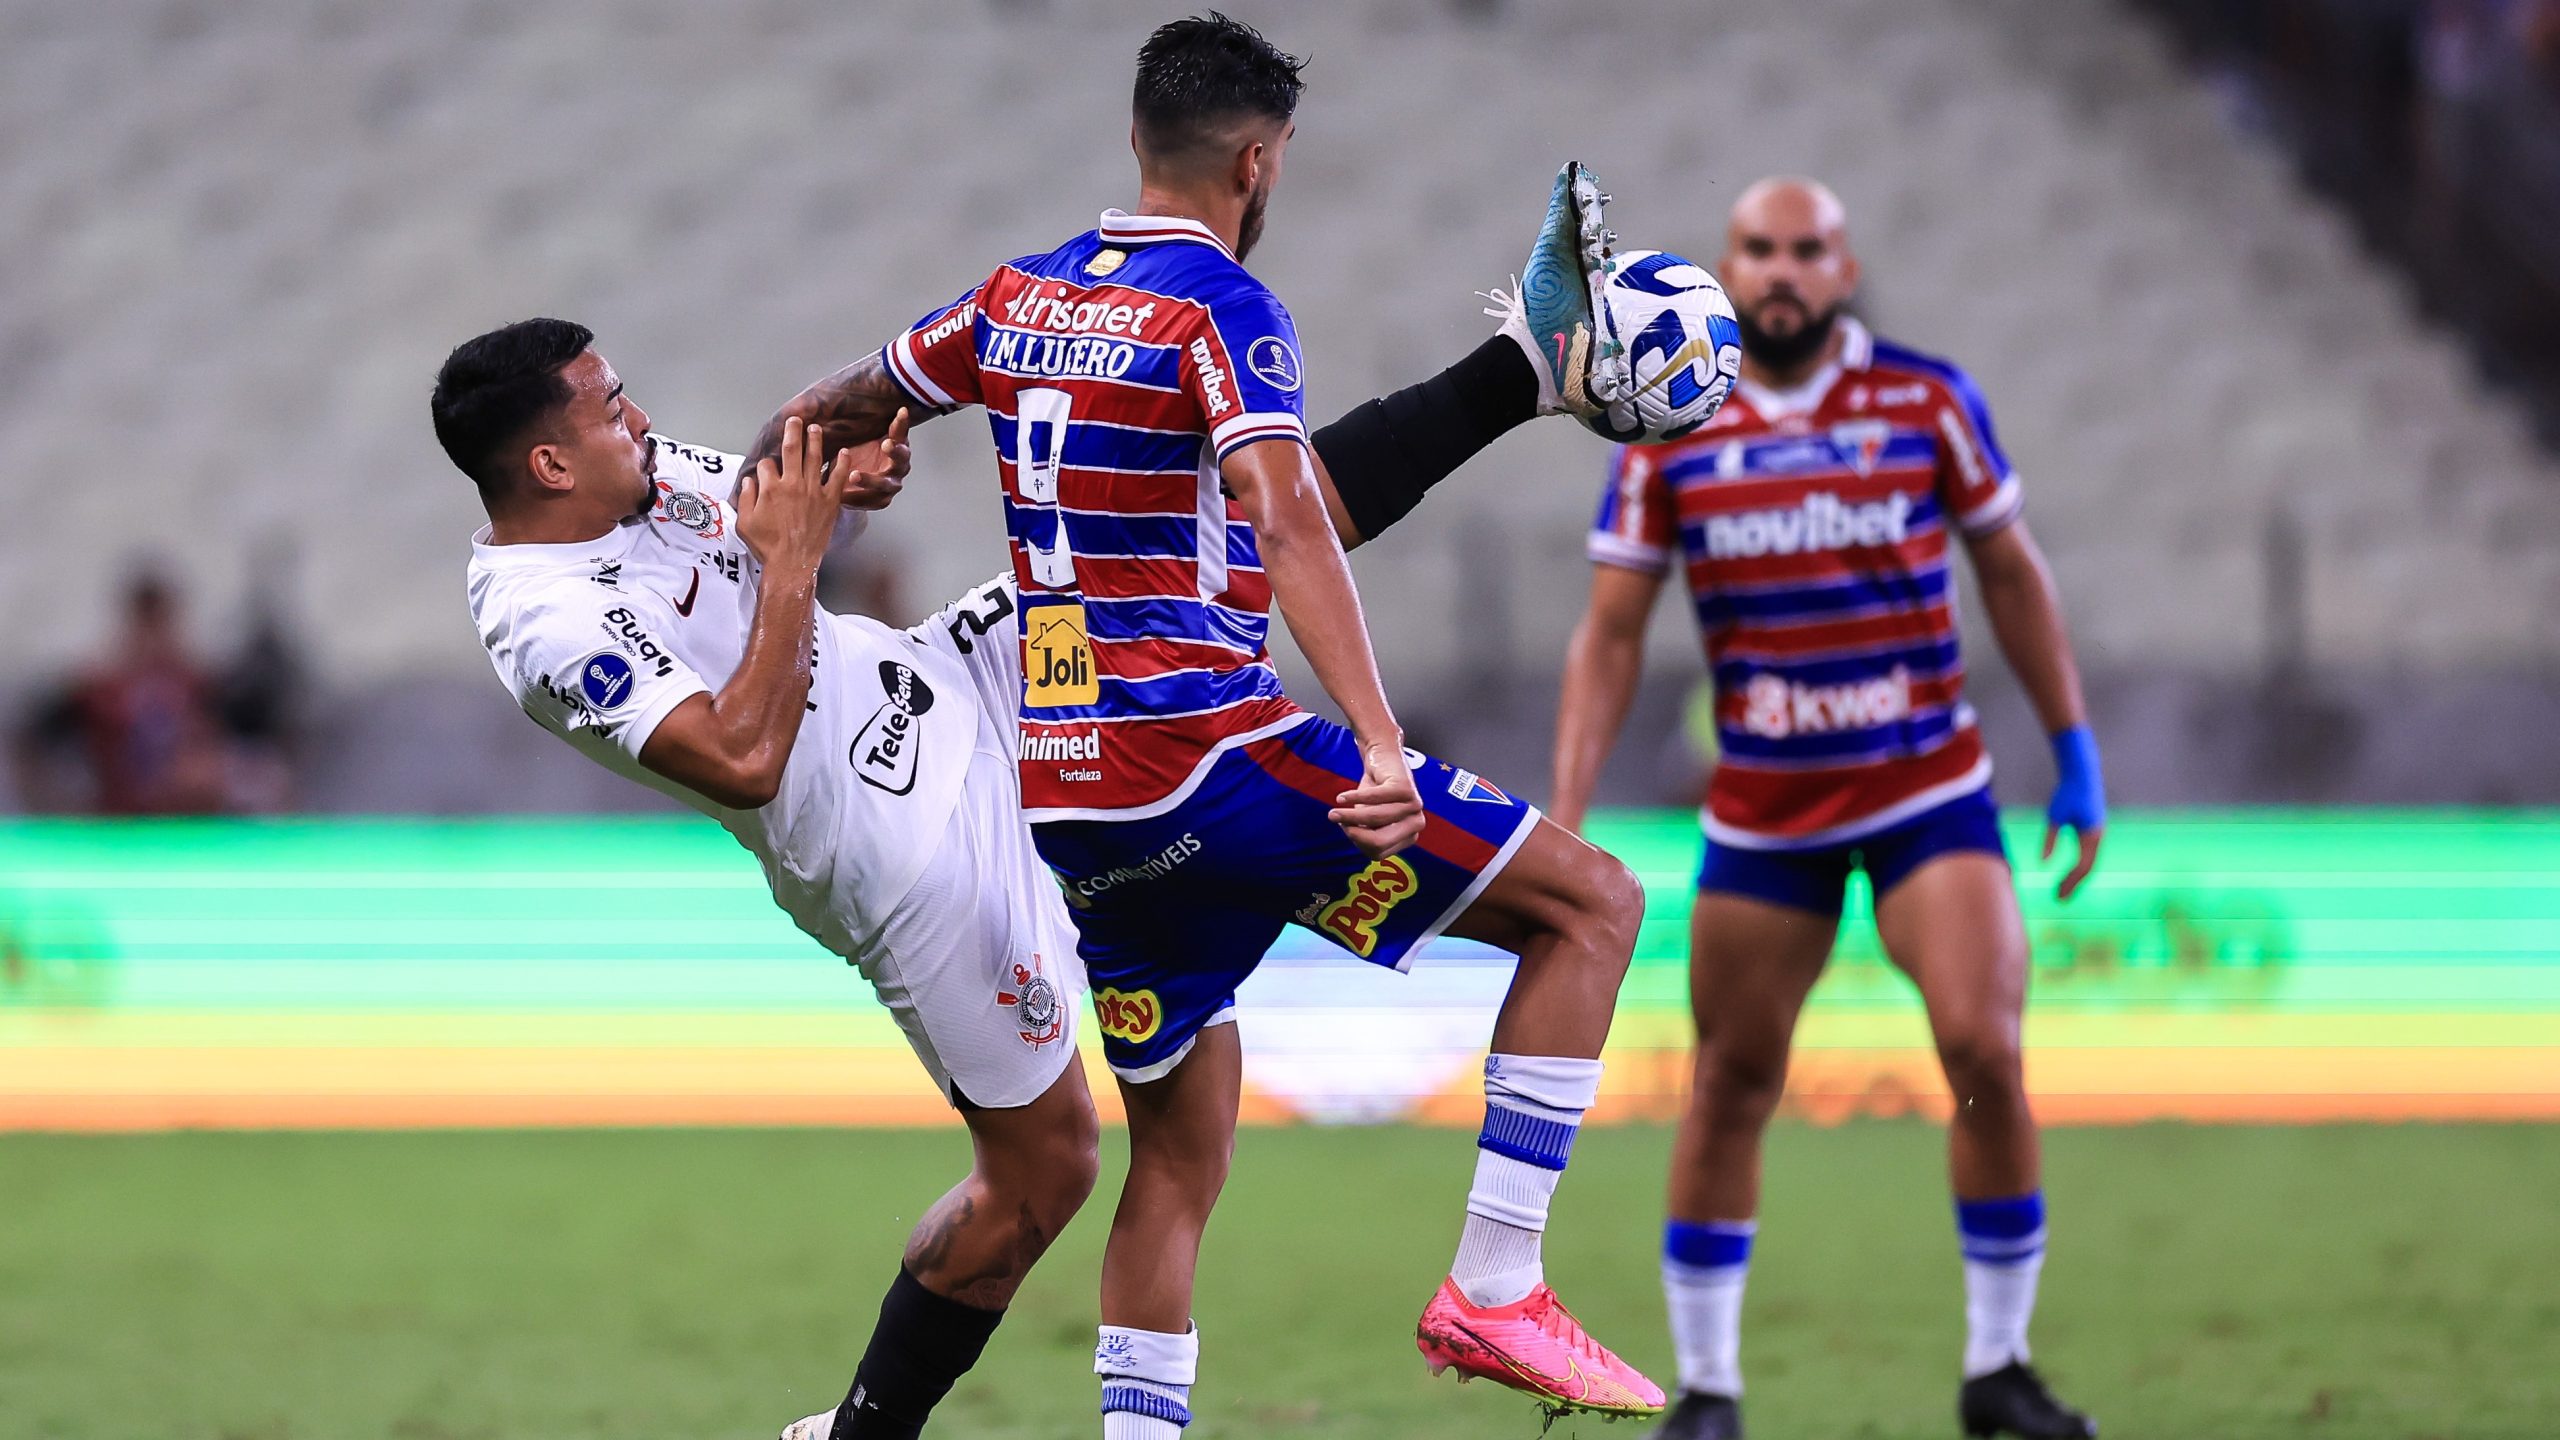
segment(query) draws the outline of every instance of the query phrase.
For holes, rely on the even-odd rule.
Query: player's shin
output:
[[[1470,1303],[1479,1307],[1508,1305],[1525,1297],[1543,1281],[1542,1240],[1551,1198],[1567,1162],[1583,1116],[1595,1101],[1602,1068],[1600,1060],[1496,1053],[1487,1058],[1485,1073],[1487,1108],[1466,1219],[1451,1277]]]
[[[1005,1312],[978,1308],[929,1292],[903,1264],[881,1308],[879,1321],[857,1369],[855,1381],[837,1412],[826,1440],[915,1440],[934,1408],[976,1363]]]
[[[2045,1210],[2040,1190],[2019,1196],[1956,1201],[1958,1229],[1964,1259],[1967,1329],[1963,1374],[1971,1379],[2029,1359],[2027,1333],[2036,1299],[2045,1242]]]
[[[1189,1392],[1196,1379],[1199,1345],[1196,1325],[1181,1335],[1106,1325],[1100,1328],[1094,1368],[1102,1382],[1101,1407],[1104,1440],[1177,1440],[1190,1421]]]

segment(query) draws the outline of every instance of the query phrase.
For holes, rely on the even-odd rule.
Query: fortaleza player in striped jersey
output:
[[[1692,592],[1712,669],[1719,741],[1692,932],[1692,1002],[1700,1030],[1693,1095],[1675,1146],[1663,1272],[1684,1393],[1661,1435],[1673,1440],[1739,1436],[1738,1318],[1758,1207],[1761,1134],[1783,1088],[1793,1024],[1833,945],[1849,871],[1864,866],[1887,954],[1918,985],[1954,1097],[1950,1163],[1967,1294],[1961,1421],[1972,1435],[2087,1436],[2095,1425],[2053,1398],[2028,1364],[2027,1336],[2045,1238],[2037,1135],[2022,1082],[2019,1042],[2028,950],[1989,791],[1990,766],[1962,693],[1949,554],[1962,540],[1994,632],[2050,735],[2061,778],[2048,807],[2047,857],[2061,828],[2076,831],[2079,856],[2059,890],[2067,899],[2095,865],[2104,817],[2099,767],[2056,594],[2021,516],[2020,490],[1975,385],[1956,367],[1879,340],[1841,312],[1858,278],[1838,200],[1816,182],[1775,178],[1750,187],[1734,208],[1720,273],[1743,323],[1744,367],[1736,393],[1707,426],[1678,442],[1618,452],[1588,546],[1596,568],[1589,610],[1575,634],[1562,689],[1554,787],[1556,818],[1578,826],[1637,682],[1644,633],[1662,577],[1678,567]]]
[[[536,318],[458,345],[439,372],[431,407],[438,441],[476,484],[491,521],[471,547],[469,605],[498,676],[532,718],[598,763],[704,811],[760,860],[777,904],[824,946],[860,967],[972,1134],[973,1170],[918,1221],[843,1405],[790,1427],[793,1440],[912,1440],[956,1379],[974,1365],[1016,1287],[1085,1198],[1095,1178],[1097,1119],[1074,1050],[1076,992],[1082,985],[1067,908],[1022,819],[1018,774],[1022,636],[1013,578],[992,580],[909,631],[814,607],[816,566],[850,510],[878,508],[897,494],[909,460],[897,404],[863,419],[878,441],[850,450],[782,415],[759,442],[761,464],[661,436],[579,324]],[[1374,536],[1494,436],[1554,408],[1516,325],[1438,377],[1362,406],[1315,433],[1328,506]],[[1090,883],[1104,889],[1178,862],[1179,849]],[[836,463],[822,480],[816,461],[823,442]]]
[[[791,411],[858,443],[896,408],[985,407],[995,438],[1025,638],[1021,787],[1038,844],[1072,901],[1105,1048],[1130,1112],[1131,1165],[1105,1254],[1098,1353],[1105,1440],[1172,1440],[1188,1422],[1201,1340],[1190,1319],[1197,1247],[1226,1173],[1241,1086],[1234,992],[1293,919],[1368,961],[1398,967],[1443,932],[1494,943],[1521,956],[1486,1066],[1487,1113],[1455,1263],[1426,1308],[1416,1338],[1429,1362],[1525,1390],[1554,1407],[1649,1415],[1662,1404],[1659,1389],[1584,1333],[1544,1283],[1540,1246],[1550,1198],[1600,1078],[1599,1056],[1641,918],[1642,890],[1628,870],[1474,773],[1406,751],[1381,686],[1343,552],[1411,508],[1420,488],[1510,423],[1614,392],[1624,360],[1591,341],[1590,300],[1605,254],[1596,185],[1568,165],[1502,334],[1431,386],[1347,416],[1358,443],[1307,442],[1300,349],[1287,311],[1241,264],[1260,234],[1300,91],[1298,64],[1249,28],[1215,15],[1159,28],[1139,54],[1132,135],[1140,170],[1138,214],[1106,213],[1094,231],[1008,264],[865,360],[807,391]],[[1264,646],[1275,601],[1349,728],[1313,716],[1284,696]]]

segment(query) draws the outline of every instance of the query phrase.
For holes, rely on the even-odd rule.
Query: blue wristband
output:
[[[2084,725],[2075,725],[2050,736],[2058,777],[2046,814],[2051,825],[2078,830],[2093,830],[2105,825],[2105,800],[2099,753],[2092,732]]]

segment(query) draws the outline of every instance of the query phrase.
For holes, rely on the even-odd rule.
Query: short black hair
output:
[[[1278,49],[1252,27],[1215,11],[1169,23],[1153,31],[1139,52],[1132,107],[1142,147],[1151,156],[1174,157],[1216,137],[1224,126],[1242,117],[1285,121],[1293,115],[1303,88],[1301,73],[1305,62]]]
[[[509,446],[572,400],[575,392],[560,371],[589,347],[594,337],[589,327],[551,317],[519,321],[468,340],[454,349],[439,370],[430,404],[436,437],[450,459],[488,495],[502,489],[510,467]]]

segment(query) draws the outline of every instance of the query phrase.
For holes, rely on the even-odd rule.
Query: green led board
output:
[[[0,1125],[391,1124],[930,1119],[938,1112],[864,983],[772,908],[754,865],[720,830],[689,818],[17,823],[0,826]],[[2048,1111],[2068,1119],[2560,1114],[2560,816],[2513,812],[2217,811],[2124,815],[2110,831],[2099,876],[2072,904],[2050,898],[2054,866],[2024,860],[2020,893],[2034,952],[2030,1074]],[[1915,995],[1879,953],[1864,890],[1854,889],[1834,964],[1809,1006],[1794,1085],[1811,1113],[1930,1105],[1931,1071]],[[1611,1055],[1635,1111],[1675,1104],[1686,1032],[1687,895],[1699,848],[1693,816],[1619,812],[1595,820],[1591,834],[1644,876],[1651,903]],[[1418,983],[1374,976],[1294,929],[1265,967],[1292,995],[1351,1010],[1483,1006],[1499,993],[1498,956],[1453,943],[1417,965]],[[1425,1068],[1402,1072],[1417,1114],[1442,1087]],[[1300,1084],[1273,1071],[1266,1114],[1285,1118]],[[2021,820],[2009,832],[2014,854],[2031,858],[2041,831]]]

